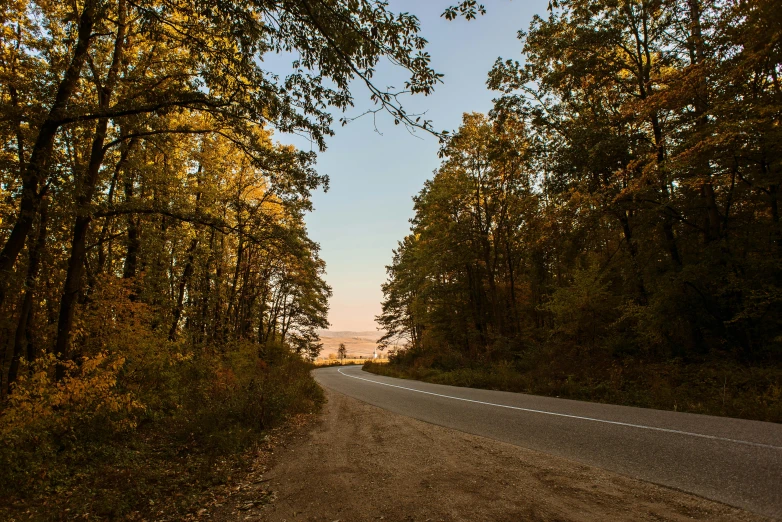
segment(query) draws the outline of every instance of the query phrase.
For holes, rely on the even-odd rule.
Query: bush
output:
[[[687,363],[682,358],[653,363],[627,357],[619,359],[600,352],[589,355],[569,356],[551,347],[545,347],[527,354],[516,362],[474,363],[445,371],[426,366],[423,362],[432,360],[431,353],[409,364],[409,354],[388,364],[365,363],[364,369],[373,373],[394,377],[415,379],[439,384],[520,392],[598,402],[726,416],[782,423],[782,373],[781,369],[741,366],[729,360]]]
[[[118,386],[118,378],[125,359],[102,352],[92,357],[83,357],[79,363],[65,362],[65,377],[58,383],[52,378],[57,361],[51,353],[36,360],[30,368],[23,364],[19,377],[14,384],[7,404],[0,414],[0,463],[4,471],[0,476],[0,492],[4,495],[17,491],[35,487],[39,477],[49,477],[56,483],[67,471],[57,465],[63,456],[77,459],[89,446],[114,435],[135,429],[144,406],[135,396]]]
[[[11,502],[21,507],[37,506],[31,511],[36,519],[61,519],[65,505],[69,506],[68,519],[85,513],[112,518],[152,509],[149,501],[162,498],[169,502],[175,493],[184,505],[196,498],[203,484],[225,481],[218,468],[262,440],[265,431],[295,414],[315,411],[323,401],[322,392],[310,375],[311,365],[283,345],[260,346],[246,341],[227,345],[222,352],[207,352],[163,341],[135,347],[128,359],[105,351],[66,365],[66,377],[58,383],[53,378],[55,357],[40,357],[30,369],[24,367],[0,416],[0,497],[10,500],[0,504],[0,519],[12,518]]]

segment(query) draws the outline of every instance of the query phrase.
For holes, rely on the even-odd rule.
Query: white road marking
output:
[[[343,376],[361,380],[377,384],[406,390],[439,397],[479,404],[527,412],[542,414],[588,421],[622,426],[677,434],[739,444],[771,449],[782,450],[782,446],[754,442],[709,435],[678,430],[608,420],[540,410],[493,403],[446,395],[416,389],[382,382],[343,373],[340,367],[336,370]]]

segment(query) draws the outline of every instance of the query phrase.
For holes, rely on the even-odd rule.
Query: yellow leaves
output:
[[[22,439],[42,429],[58,432],[69,431],[74,425],[101,418],[112,429],[119,431],[135,427],[135,415],[145,407],[131,394],[117,389],[117,378],[125,363],[125,358],[110,355],[106,352],[101,352],[92,357],[84,357],[79,361],[59,361],[52,353],[42,356],[33,363],[31,368],[24,364],[13,387],[8,406],[0,416],[0,438],[7,440]],[[65,368],[65,377],[59,381],[54,380],[55,369],[58,364]]]
[[[171,358],[178,363],[186,362],[194,360],[194,354],[191,350],[190,352],[180,353],[174,353]]]
[[[265,182],[261,181],[260,183],[248,186],[245,190],[243,195],[245,200],[250,201],[258,202],[262,201],[268,197],[269,188]]]

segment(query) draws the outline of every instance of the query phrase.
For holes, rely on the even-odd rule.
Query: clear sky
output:
[[[377,329],[373,318],[379,313],[382,296],[380,286],[386,277],[385,266],[391,262],[392,251],[409,230],[409,220],[413,215],[412,200],[438,165],[438,139],[420,132],[414,137],[387,115],[378,115],[377,126],[382,135],[376,132],[370,115],[342,127],[336,127],[336,135],[327,141],[328,150],[319,156],[317,169],[330,177],[330,190],[326,193],[319,191],[314,197],[315,211],[306,218],[310,237],[321,245],[321,256],[327,263],[326,279],[333,289],[329,317],[332,330],[366,331]],[[431,56],[433,68],[446,76],[432,96],[406,97],[404,105],[408,112],[427,111],[426,118],[433,120],[434,128],[452,130],[458,128],[463,112],[488,112],[496,94],[486,88],[487,74],[497,57],[520,59],[521,44],[516,37],[518,29],[526,30],[534,14],[546,15],[547,0],[483,0],[489,13],[469,22],[462,20],[449,22],[439,17],[443,10],[456,0],[391,0],[389,9],[394,12],[410,12],[420,18],[423,36],[429,41],[427,49]],[[404,72],[390,66],[380,66],[375,79],[380,86],[403,86]],[[346,116],[356,116],[372,106],[366,89],[356,83],[354,91],[356,106]],[[296,139],[279,136],[279,140],[309,147]]]

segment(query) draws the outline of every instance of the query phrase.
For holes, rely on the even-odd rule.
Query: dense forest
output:
[[[782,233],[779,204],[782,173],[782,11],[775,0],[557,0],[520,35],[523,60],[496,60],[487,84],[499,93],[489,115],[465,114],[460,128],[441,149],[442,163],[415,199],[411,233],[400,242],[388,271],[380,322],[387,331],[381,345],[406,345],[384,371],[455,384],[490,387],[782,421]]]
[[[0,465],[0,518],[12,517],[3,508],[34,504],[43,518],[86,513],[115,517],[152,506],[155,493],[182,495],[196,471],[247,446],[254,436],[290,414],[312,410],[322,398],[304,361],[320,352],[317,329],[326,327],[330,289],[323,279],[325,266],[303,223],[315,188],[327,188],[328,178],[315,170],[316,154],[274,142],[273,131],[307,137],[315,150],[323,151],[337,114],[355,104],[351,86],[366,89],[376,111],[388,111],[397,123],[435,134],[430,122],[406,113],[399,100],[406,94],[429,94],[442,76],[433,70],[415,16],[389,12],[386,3],[373,0],[259,0],[241,3],[220,1],[88,0],[70,2],[13,0],[5,3],[0,18]],[[388,59],[409,77],[402,90],[390,91],[376,87],[371,78],[380,59]],[[446,16],[475,18],[477,5],[468,1],[450,8]],[[265,67],[264,55],[290,56],[290,67],[281,71]]]

